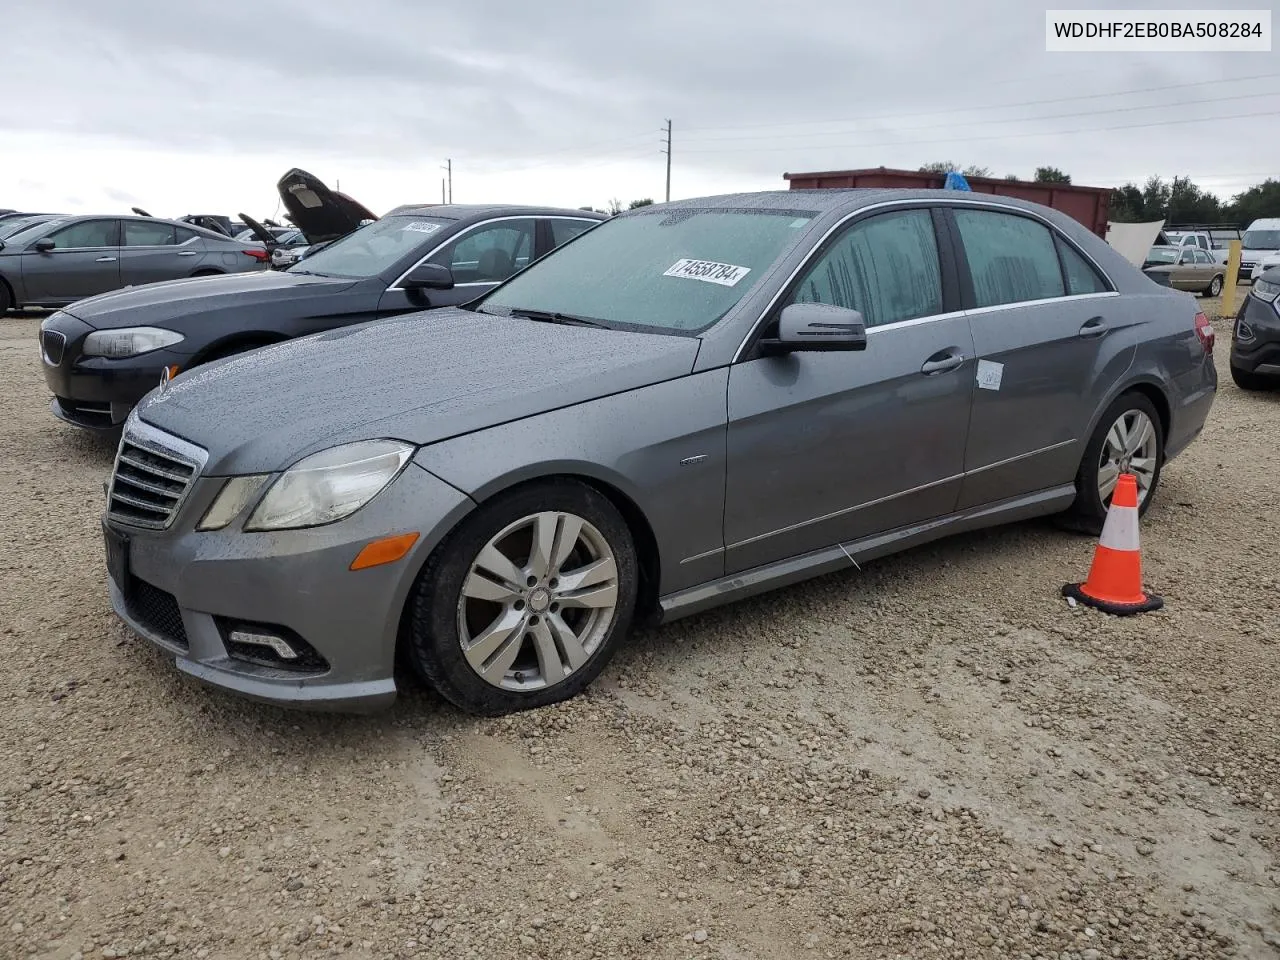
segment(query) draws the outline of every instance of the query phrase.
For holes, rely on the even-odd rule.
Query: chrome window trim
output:
[[[514,220],[535,220],[534,248],[536,252],[536,220],[543,219],[535,214],[523,214],[521,215],[503,216],[477,222],[441,242],[408,268],[388,287],[386,292],[408,292],[400,285],[408,274],[427,261],[446,246],[453,243],[477,229],[496,223]],[[456,284],[455,288],[483,285],[495,285],[501,281],[482,281],[463,284]]]
[[[830,227],[811,246],[807,254],[785,279],[751,327],[730,360],[731,364],[740,362],[749,345],[784,293],[803,270],[807,268],[825,242],[851,220],[873,211],[905,207],[972,207],[1030,217],[1050,229],[1053,234],[1069,245],[1089,263],[1112,289],[1101,293],[1083,294],[1037,300],[918,318],[867,328],[868,335],[873,331],[933,320],[938,320],[995,309],[1001,309],[1091,297],[1120,296],[1111,277],[1088,252],[1080,248],[1051,221],[1033,210],[1007,206],[996,202],[955,197],[933,199],[925,198],[907,198],[880,202],[859,208],[846,214]]]

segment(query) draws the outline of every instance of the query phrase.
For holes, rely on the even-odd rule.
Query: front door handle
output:
[[[118,259],[115,257],[101,257],[97,258],[95,262],[102,263],[110,262],[114,262]]]
[[[921,374],[932,375],[956,369],[965,363],[966,358],[962,353],[948,351],[934,355],[921,366]]]
[[[178,256],[185,257],[195,256],[198,254],[194,251],[182,251],[178,253]]]
[[[1102,316],[1096,316],[1086,321],[1079,331],[1079,336],[1083,338],[1095,338],[1101,336],[1107,332],[1109,329]]]

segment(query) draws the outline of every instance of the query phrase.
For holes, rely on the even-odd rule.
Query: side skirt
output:
[[[1075,499],[1076,492],[1073,483],[981,506],[942,517],[757,567],[683,590],[660,599],[661,622],[667,622],[842,569],[858,568],[860,563],[959,533],[1057,513],[1067,509]]]

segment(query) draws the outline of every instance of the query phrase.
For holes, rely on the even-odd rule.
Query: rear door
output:
[[[176,226],[165,221],[123,220],[122,225],[122,242],[120,256],[121,285],[134,286],[186,276],[194,266],[201,251],[194,247],[200,242],[186,230],[182,232],[193,238],[184,244],[179,244]]]
[[[767,337],[782,307],[795,302],[822,302],[860,310],[868,327],[866,352],[799,352],[784,356],[751,356],[731,367],[728,392],[728,469],[725,512],[726,574],[951,513],[960,489],[974,379],[973,346],[966,317],[959,311],[954,266],[929,208],[882,212],[856,221],[829,238],[780,300],[764,329]]]
[[[1078,467],[1087,430],[1098,407],[1133,358],[1133,347],[1120,347],[1111,333],[1134,322],[1104,277],[1074,245],[1035,217],[1018,212],[965,207],[949,211],[958,244],[961,282],[978,361],[960,510],[1072,482]]]
[[[117,289],[121,286],[119,255],[119,220],[112,218],[95,218],[60,227],[47,234],[45,238],[54,240],[55,248],[47,252],[35,251],[30,244],[22,257],[23,281],[29,301],[54,304],[65,303]]]

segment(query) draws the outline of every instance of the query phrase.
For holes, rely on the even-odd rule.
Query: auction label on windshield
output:
[[[408,224],[401,229],[405,231],[420,232],[426,234],[434,233],[440,229],[440,225],[435,223],[414,221]]]
[[[724,263],[684,258],[678,261],[665,271],[664,276],[680,277],[714,283],[727,286],[734,286],[750,272],[750,268]]]

